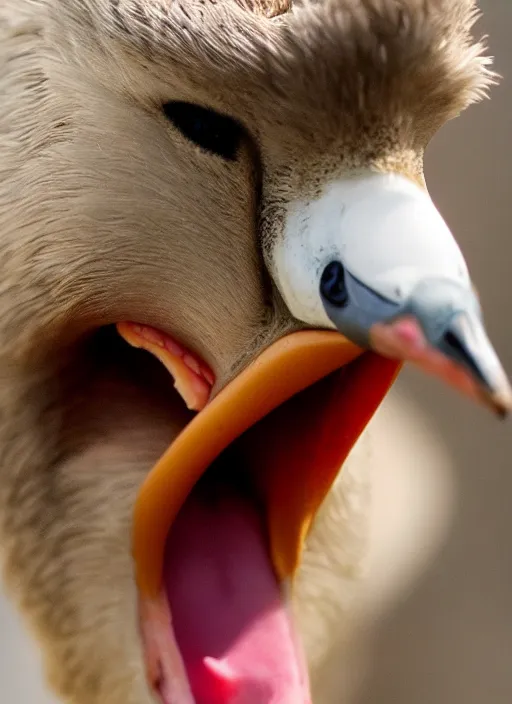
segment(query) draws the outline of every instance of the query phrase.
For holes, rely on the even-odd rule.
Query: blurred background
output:
[[[448,453],[455,496],[454,515],[441,551],[415,585],[382,621],[360,704],[483,704],[511,704],[512,692],[512,422],[502,423],[435,382],[407,370],[398,383],[397,393],[409,400],[436,434],[443,453]],[[481,0],[484,18],[479,25],[479,32],[490,35],[491,52],[496,56],[496,68],[505,78],[492,92],[492,100],[469,110],[459,119],[445,127],[432,144],[427,154],[426,169],[430,192],[462,246],[482,298],[489,331],[506,367],[512,374],[512,190],[510,186],[512,162],[512,2],[508,0]],[[0,596],[0,685],[4,694],[12,684],[8,700],[13,703],[50,704],[53,700],[43,693],[36,651],[21,630],[17,617]]]
[[[510,704],[512,700],[512,423],[500,423],[440,385],[408,370],[399,381],[398,391],[414,399],[439,434],[453,461],[456,498],[455,515],[442,551],[405,600],[389,614],[379,632],[372,668],[361,704],[483,704]],[[479,0],[485,16],[478,26],[479,33],[488,34],[496,69],[505,79],[492,92],[492,100],[470,109],[462,117],[446,126],[431,144],[426,158],[426,175],[431,194],[461,244],[481,296],[489,332],[508,371],[512,374],[512,133],[512,2],[508,0]]]

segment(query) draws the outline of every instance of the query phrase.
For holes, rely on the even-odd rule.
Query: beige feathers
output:
[[[177,402],[169,404],[170,386],[156,365],[138,366],[131,353],[98,329],[122,319],[138,319],[171,332],[212,364],[222,386],[268,342],[297,326],[269,284],[262,262],[262,250],[279,234],[284,206],[290,198],[316,189],[329,177],[363,165],[378,170],[397,169],[421,181],[423,151],[436,129],[484,95],[494,79],[483,47],[471,34],[477,14],[472,0],[330,0],[292,4],[281,0],[2,0],[0,8],[0,538],[9,586],[42,645],[50,680],[67,704],[150,704],[153,700],[147,687],[138,633],[136,594],[130,552],[131,511],[138,487],[151,466],[189,417]],[[245,133],[236,162],[228,164],[199,150],[165,120],[160,106],[168,100],[188,101],[215,109],[243,123]],[[353,510],[337,514],[349,566],[339,567],[342,583],[351,569],[349,605],[357,588],[357,567],[364,556],[367,518],[366,463],[361,461],[359,482],[348,481],[341,500]],[[322,600],[322,555],[301,577],[304,585],[318,583],[318,600]],[[340,546],[319,538],[319,548],[336,557]]]

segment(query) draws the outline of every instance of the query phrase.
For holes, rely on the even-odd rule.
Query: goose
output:
[[[332,0],[291,3],[279,0],[6,0],[0,9],[0,154],[1,306],[0,538],[6,586],[41,648],[47,680],[62,701],[77,704],[281,704],[340,701],[341,690],[322,688],[322,664],[349,620],[365,541],[358,539],[370,514],[362,482],[369,461],[358,451],[366,429],[404,362],[411,362],[504,416],[512,406],[509,382],[484,329],[480,305],[460,249],[427,192],[422,167],[424,149],[439,127],[485,95],[495,79],[484,45],[472,37],[478,13],[473,0]]]

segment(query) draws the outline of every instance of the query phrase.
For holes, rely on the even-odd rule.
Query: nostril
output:
[[[349,298],[345,283],[345,271],[341,262],[335,260],[329,263],[324,270],[320,282],[320,292],[323,298],[336,307],[343,307],[347,305]]]
[[[451,331],[447,331],[444,335],[444,341],[449,348],[456,352],[462,357],[466,356],[467,352],[465,348],[455,334]]]

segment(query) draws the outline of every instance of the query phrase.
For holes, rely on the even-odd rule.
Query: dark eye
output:
[[[338,261],[332,261],[325,268],[322,275],[320,285],[320,293],[328,302],[337,307],[343,307],[347,305],[348,301],[348,293],[345,286],[345,273],[343,265]]]
[[[163,111],[167,118],[181,131],[184,136],[205,150],[218,155],[228,160],[235,160],[243,132],[242,126],[233,119],[209,109],[183,102],[168,102],[163,105]]]

